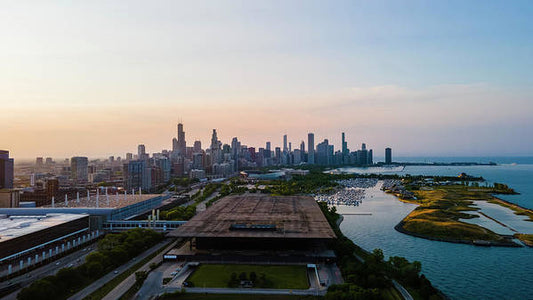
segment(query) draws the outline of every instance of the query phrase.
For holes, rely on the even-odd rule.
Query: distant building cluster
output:
[[[216,128],[212,130],[211,141],[208,147],[202,147],[202,143],[198,140],[188,146],[183,123],[178,123],[176,137],[172,138],[171,149],[155,153],[149,153],[143,144],[137,146],[137,153],[126,153],[125,158],[112,156],[105,160],[91,160],[87,157],[77,156],[57,162],[50,157],[36,157],[35,165],[22,167],[17,170],[24,175],[16,179],[19,187],[24,186],[20,198],[12,196],[4,203],[34,202],[36,206],[50,205],[52,198],[61,199],[65,197],[72,199],[80,192],[84,193],[88,188],[95,195],[97,186],[108,186],[110,193],[135,190],[154,191],[174,177],[187,177],[201,180],[223,178],[238,175],[240,171],[268,167],[291,167],[303,165],[336,166],[368,166],[374,164],[374,152],[363,143],[360,149],[350,150],[344,133],[342,133],[342,145],[337,151],[327,138],[315,144],[315,133],[308,133],[307,141],[301,140],[295,148],[286,133],[282,138],[280,147],[274,147],[272,141],[266,141],[265,147],[256,148],[245,145],[235,136],[230,143],[224,143],[219,139]],[[0,151],[0,189],[12,189],[14,185],[14,165],[8,151]],[[392,148],[385,148],[385,164],[392,164]],[[4,191],[4,198],[8,198]]]

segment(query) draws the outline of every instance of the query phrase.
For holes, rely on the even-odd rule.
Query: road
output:
[[[139,300],[149,300],[157,295],[161,292],[163,276],[163,272],[155,270],[150,272],[147,279],[146,279],[141,288],[134,299]]]
[[[87,255],[96,249],[96,243],[92,243],[81,249],[57,260],[53,261],[48,264],[33,270],[15,278],[0,283],[0,288],[3,288],[13,284],[20,284],[22,289],[35,281],[44,277],[54,275],[61,269],[71,265],[75,267],[83,263]],[[15,300],[21,289],[20,289],[2,298],[4,300]]]
[[[69,300],[80,300],[86,297],[91,294],[95,291],[103,286],[103,285],[130,268],[140,260],[144,259],[146,257],[168,243],[168,239],[157,244],[151,248],[141,254],[127,263],[117,268],[113,271],[105,275],[94,282],[85,288],[69,298]],[[115,275],[115,271],[117,272]]]
[[[118,299],[125,293],[134,285],[135,281],[135,272],[129,276],[104,297],[103,300],[114,300]],[[163,260],[163,255],[175,246],[177,242],[173,242],[165,248],[161,253],[157,255],[144,265],[136,271],[142,271],[140,270],[148,271],[150,264],[154,263],[157,264]],[[157,247],[153,247],[150,249],[148,254],[152,253],[156,251],[162,247],[168,244],[168,240],[163,244],[158,244]],[[157,286],[159,288],[162,282],[162,277]],[[144,257],[138,259],[140,260],[147,256],[149,256],[144,254],[143,253]]]

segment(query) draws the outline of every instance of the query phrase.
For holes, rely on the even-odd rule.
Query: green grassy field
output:
[[[309,288],[306,266],[300,265],[240,265],[234,264],[230,265],[210,264],[199,265],[198,269],[186,280],[193,283],[195,287],[228,287],[228,282],[230,281],[232,272],[237,274],[237,276],[243,272],[247,274],[248,279],[251,272],[256,272],[258,279],[263,274],[270,284],[269,288],[282,289],[305,289]]]

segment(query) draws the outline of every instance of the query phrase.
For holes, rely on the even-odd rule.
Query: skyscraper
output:
[[[200,153],[202,152],[201,141],[198,141],[198,140],[194,142],[193,152],[196,153]]]
[[[314,164],[315,162],[315,157],[314,140],[314,134],[312,133],[308,133],[308,164]]]
[[[392,149],[390,148],[385,148],[385,164],[391,164],[392,162]]]
[[[0,189],[4,188],[9,189],[13,188],[14,172],[14,160],[11,158],[9,158],[9,151],[4,150],[0,150]]]
[[[316,159],[317,157],[316,163],[322,165],[327,165],[330,163],[328,158],[329,156],[329,152],[330,148],[329,147],[329,143],[328,139],[324,139],[324,141],[318,144],[317,143],[316,154]]]
[[[71,178],[74,182],[79,183],[86,183],[88,180],[88,158],[86,157],[72,157],[71,160]]]
[[[300,146],[300,160],[301,162],[305,161],[305,143],[302,139]]]
[[[347,148],[347,143],[345,139],[345,134],[346,133],[342,132],[342,154],[343,156],[347,156],[349,153],[348,146]]]
[[[148,160],[149,157],[148,156],[146,153],[145,146],[144,144],[140,144],[139,146],[138,144],[138,159],[141,160]]]
[[[185,156],[186,152],[186,148],[185,133],[183,129],[183,125],[184,124],[180,123],[177,126],[178,130],[177,141],[177,148],[179,155]]]
[[[283,153],[287,153],[288,152],[287,141],[287,136],[286,133],[283,137]]]

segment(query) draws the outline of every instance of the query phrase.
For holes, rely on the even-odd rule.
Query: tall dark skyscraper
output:
[[[315,162],[315,153],[314,138],[314,134],[312,133],[308,133],[308,164],[314,164]]]
[[[179,154],[183,156],[186,154],[186,148],[185,133],[183,129],[183,124],[181,123],[180,122],[177,126],[177,149]]]
[[[213,129],[211,143],[211,150],[215,150],[220,149],[220,143],[218,139],[216,129]]]
[[[0,189],[5,188],[9,189],[13,188],[14,172],[14,160],[11,158],[9,158],[9,151],[4,150],[0,150]]]
[[[288,152],[287,141],[287,136],[286,133],[283,137],[283,153],[287,153]]]
[[[390,148],[385,148],[385,164],[391,164],[392,162],[392,149]]]
[[[347,143],[345,139],[345,134],[346,133],[342,132],[342,154],[343,156],[347,156],[349,153],[348,146],[347,148]]]

